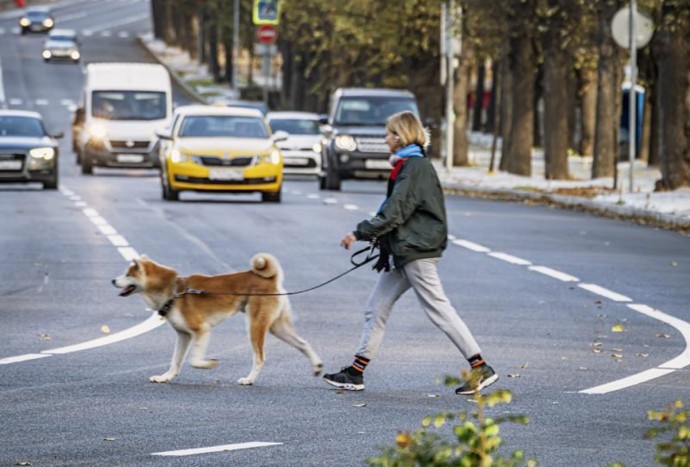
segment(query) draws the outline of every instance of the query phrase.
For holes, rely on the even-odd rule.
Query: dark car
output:
[[[49,8],[41,7],[27,8],[25,12],[19,19],[19,27],[20,25],[22,35],[28,32],[46,32],[51,30],[55,26],[55,21]]]
[[[0,110],[0,182],[42,182],[44,189],[58,189],[58,143],[55,138],[61,138],[63,134],[49,135],[46,130],[41,115],[35,112],[12,110]]]
[[[386,176],[390,171],[391,167],[388,161],[390,152],[385,140],[385,126],[387,118],[396,112],[411,111],[419,115],[416,98],[411,92],[403,90],[385,89],[341,88],[336,91],[332,97],[328,118],[323,120],[324,139],[322,143],[322,169],[319,177],[321,189],[340,191],[342,180],[370,176]]]

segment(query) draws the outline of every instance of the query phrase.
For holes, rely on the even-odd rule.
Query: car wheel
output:
[[[326,174],[324,182],[325,188],[326,190],[335,191],[341,191],[341,180],[337,172],[329,165],[326,169]]]
[[[25,35],[27,32],[28,31],[24,28],[22,28],[21,31],[21,35]]]
[[[81,172],[85,175],[89,175],[93,174],[93,157],[87,152],[89,151],[84,151],[84,153],[81,158],[81,162],[82,168]]]
[[[169,184],[166,179],[167,175],[163,172],[161,172],[161,180],[162,198],[167,201],[179,201],[179,191],[173,189],[169,187]]]
[[[281,187],[277,192],[262,192],[262,202],[279,203],[281,202],[282,186]]]
[[[55,177],[51,179],[44,182],[43,183],[43,189],[50,190],[56,190],[58,187],[58,177],[56,174]]]

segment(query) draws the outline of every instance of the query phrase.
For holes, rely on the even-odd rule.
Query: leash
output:
[[[274,293],[253,293],[231,292],[214,292],[203,290],[187,288],[185,279],[183,282],[184,287],[181,292],[175,292],[173,296],[158,310],[158,314],[165,317],[172,307],[174,300],[185,295],[230,295],[253,296],[283,296],[296,295],[312,291],[322,287],[371,262],[379,257],[379,253],[375,253],[378,247],[378,242],[372,242],[370,245],[355,252],[351,255],[350,260],[353,267],[324,282],[309,288],[292,292]],[[368,252],[366,256],[361,261],[357,261],[357,257],[366,252]]]

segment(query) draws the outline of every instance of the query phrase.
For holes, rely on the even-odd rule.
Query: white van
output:
[[[78,139],[75,145],[78,163],[81,163],[83,174],[92,174],[94,166],[131,168],[136,167],[160,167],[157,152],[155,130],[166,125],[172,113],[172,91],[169,73],[163,65],[142,63],[92,63],[87,66],[83,100],[83,114],[80,131],[75,133]]]

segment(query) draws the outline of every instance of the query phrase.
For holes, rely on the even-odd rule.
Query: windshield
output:
[[[318,120],[302,119],[272,119],[269,124],[273,132],[280,131],[281,130],[293,135],[320,135],[320,124]]]
[[[41,121],[33,117],[15,116],[0,116],[0,136],[33,137],[41,137],[45,136],[45,131]]]
[[[165,93],[161,92],[135,91],[94,91],[92,95],[92,114],[94,117],[112,120],[157,120],[166,118],[166,98]]]
[[[25,14],[28,18],[33,19],[40,20],[48,17],[50,15],[46,12],[40,11],[29,11]]]
[[[239,116],[216,116],[188,116],[182,121],[178,135],[180,137],[231,137],[254,138],[268,138],[268,132],[266,127],[260,118]]]
[[[370,126],[384,126],[388,117],[396,113],[404,111],[411,111],[417,115],[419,114],[415,100],[413,98],[403,97],[399,98],[393,97],[389,97],[368,96],[366,97],[347,97],[340,99],[333,122],[337,125]]]
[[[63,42],[68,42],[72,43],[76,42],[75,38],[73,36],[61,35],[53,35],[49,36],[49,40]]]

